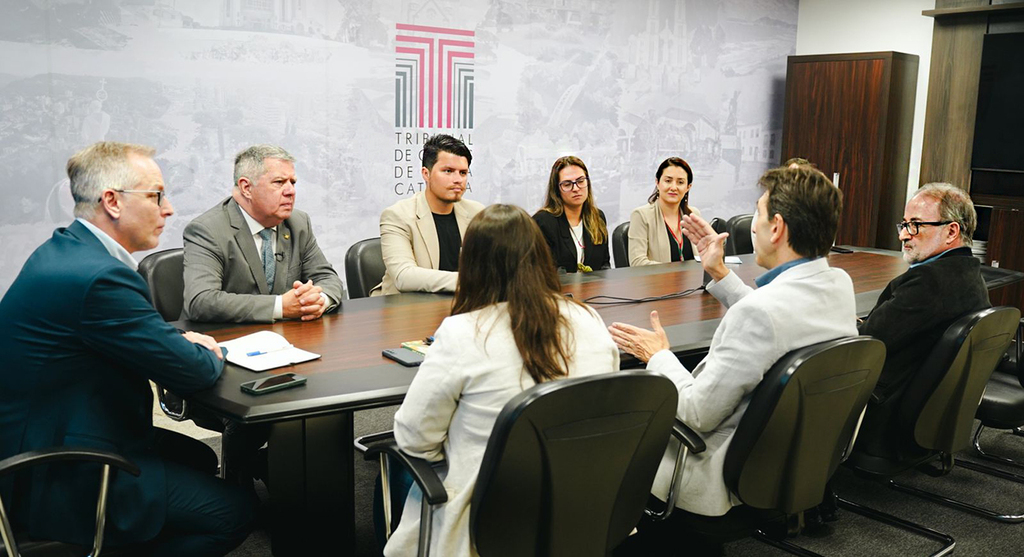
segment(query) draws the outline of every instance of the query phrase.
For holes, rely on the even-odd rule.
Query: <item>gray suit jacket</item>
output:
[[[272,291],[268,291],[260,255],[237,202],[230,197],[190,222],[184,230],[184,316],[189,320],[211,322],[272,322],[275,297],[291,288],[294,281],[311,280],[339,305],[345,293],[342,282],[317,245],[308,214],[297,210],[278,227],[276,252],[279,256]]]
[[[669,350],[660,351],[651,358],[647,367],[671,378],[679,390],[677,417],[700,434],[708,448],[702,453],[689,455],[684,468],[675,505],[690,512],[708,516],[721,516],[740,503],[724,483],[724,458],[737,426],[755,389],[768,369],[785,354],[795,349],[842,337],[857,335],[854,291],[851,279],[844,271],[828,267],[827,258],[820,258],[785,270],[770,283],[755,290],[743,283],[735,273],[730,273],[720,282],[712,282],[707,289],[728,309],[715,332],[708,354],[690,374]],[[652,493],[662,500],[666,499],[678,443],[672,440],[652,486]]]

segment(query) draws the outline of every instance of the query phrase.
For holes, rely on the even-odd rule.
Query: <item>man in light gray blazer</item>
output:
[[[232,195],[188,224],[184,232],[184,315],[188,320],[210,322],[271,322],[281,319],[316,319],[339,305],[344,295],[343,283],[318,247],[308,214],[294,209],[296,182],[293,157],[280,147],[269,145],[255,145],[238,154],[235,161]]]
[[[710,516],[722,516],[741,501],[725,486],[723,468],[725,453],[752,394],[767,370],[782,356],[795,349],[841,337],[857,335],[854,292],[851,279],[843,270],[830,268],[826,256],[835,236],[842,203],[840,191],[820,172],[811,168],[781,168],[768,171],[759,180],[765,192],[758,202],[758,219],[753,225],[756,263],[770,271],[757,278],[757,290],[747,285],[723,264],[723,243],[728,234],[717,234],[700,216],[684,217],[684,232],[698,249],[704,268],[713,279],[706,289],[728,308],[715,333],[707,356],[690,373],[671,352],[656,312],[651,315],[653,331],[614,322],[610,330],[619,347],[648,363],[647,367],[671,378],[679,389],[677,417],[702,435],[708,450],[688,458],[675,505],[689,512]],[[662,501],[666,499],[677,446],[671,442],[651,492]]]

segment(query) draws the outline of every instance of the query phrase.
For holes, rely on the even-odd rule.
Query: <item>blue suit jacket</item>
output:
[[[138,273],[110,255],[97,238],[82,224],[78,222],[57,231],[33,253],[0,303],[0,319],[6,331],[0,336],[0,353],[6,361],[0,367],[0,459],[26,451],[58,445],[93,447],[112,450],[134,461],[143,471],[138,478],[122,473],[116,474],[109,490],[107,538],[112,543],[132,543],[153,538],[162,528],[166,511],[164,464],[151,450],[153,440],[151,379],[176,392],[186,393],[210,387],[219,377],[224,364],[209,350],[189,342],[154,310],[146,283]],[[15,484],[0,484],[6,499],[14,491],[13,515],[36,536],[78,543],[91,543],[100,472],[98,464],[48,466],[17,478]]]

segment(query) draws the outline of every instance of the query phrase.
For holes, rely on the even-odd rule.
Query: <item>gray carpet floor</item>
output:
[[[839,469],[834,482],[837,493],[843,497],[951,535],[956,541],[955,553],[959,555],[1024,555],[1024,524],[1002,524],[894,491],[875,482],[857,477],[845,469]],[[941,547],[937,542],[915,536],[900,529],[876,523],[847,511],[840,511],[840,520],[829,524],[815,538],[803,535],[791,539],[794,543],[823,554],[839,556],[928,555]],[[904,475],[904,483],[933,490],[945,495],[1013,514],[1024,514],[1024,484],[1019,484],[956,467],[948,476],[936,479],[915,471]],[[368,557],[381,555],[373,536],[371,500],[377,469],[374,463],[365,462],[357,455],[355,465],[356,491],[356,528],[357,542],[355,548],[339,548],[338,554]],[[985,430],[982,437],[985,449],[1024,461],[1024,439],[1003,431]],[[359,435],[390,429],[397,406],[355,413],[355,433]],[[739,557],[786,555],[781,551],[750,538],[726,544],[726,555]],[[231,556],[270,556],[270,539],[265,531],[257,530]],[[203,439],[219,451],[219,438]],[[969,451],[959,456],[974,460]]]

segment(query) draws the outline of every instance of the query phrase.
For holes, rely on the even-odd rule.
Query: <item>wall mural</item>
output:
[[[708,217],[750,213],[758,196],[757,176],[779,162],[786,56],[795,53],[797,0],[68,0],[22,0],[0,17],[0,166],[0,294],[5,293],[27,256],[58,227],[70,223],[72,203],[64,168],[71,153],[103,138],[155,146],[176,215],[169,220],[158,249],[179,247],[186,222],[230,194],[233,156],[251,143],[277,143],[297,157],[297,207],[311,214],[321,248],[342,275],[345,250],[357,240],[377,235],[381,209],[421,189],[419,154],[424,138],[440,131],[461,137],[473,150],[469,197],[485,203],[515,203],[532,212],[540,207],[550,166],[556,157],[573,153],[589,164],[596,202],[615,227],[653,191],[656,165],[669,156],[684,156],[696,172],[690,202]]]

